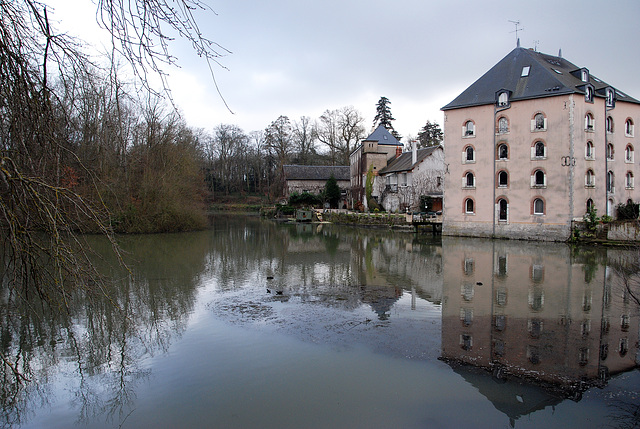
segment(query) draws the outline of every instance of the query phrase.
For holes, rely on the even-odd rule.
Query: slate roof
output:
[[[494,104],[496,92],[503,89],[511,91],[510,101],[515,101],[575,93],[585,94],[585,84],[580,77],[581,68],[561,57],[548,55],[518,46],[451,102],[442,108],[443,111],[459,108],[490,104]],[[590,74],[589,83],[593,85],[595,90],[595,96],[604,97],[604,88],[612,86]],[[616,89],[617,100],[640,104],[639,101]],[[528,76],[521,76],[524,66],[530,67]]]
[[[412,151],[404,152],[398,157],[390,161],[388,165],[379,171],[380,175],[405,171],[409,171],[413,169],[415,165],[412,162]],[[433,153],[436,150],[440,148],[440,146],[435,146],[417,150],[417,164]]]
[[[285,178],[288,180],[328,180],[332,174],[337,181],[350,181],[350,166],[319,166],[297,165],[285,165],[283,166]]]
[[[366,138],[362,141],[377,141],[379,145],[388,145],[403,146],[403,144],[398,141],[384,126],[380,125]]]

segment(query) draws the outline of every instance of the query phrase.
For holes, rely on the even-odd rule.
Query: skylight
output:
[[[521,77],[525,77],[529,75],[530,67],[531,66],[525,66],[522,68]]]
[[[555,73],[559,74],[563,74],[562,72],[556,69],[552,69]]]

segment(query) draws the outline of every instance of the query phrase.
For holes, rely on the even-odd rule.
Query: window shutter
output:
[[[530,188],[534,188],[535,186],[535,174],[534,174],[530,176],[531,182],[530,186],[532,187]]]
[[[462,177],[462,188],[465,188],[466,186],[466,175]]]
[[[535,157],[535,145],[531,147],[531,159],[534,159]]]
[[[463,164],[466,163],[466,149],[467,148],[463,149],[462,154],[462,162]]]
[[[462,127],[462,135],[463,137],[466,136],[466,127],[464,124]]]
[[[536,121],[535,118],[531,120],[531,132],[534,132],[535,130]]]
[[[543,126],[546,131],[547,127],[547,119],[545,116],[544,121],[544,122]]]
[[[547,178],[546,174],[547,173],[543,174],[543,186],[546,187],[547,185],[547,183],[546,178]]]

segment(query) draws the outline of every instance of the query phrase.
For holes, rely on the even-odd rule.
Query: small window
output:
[[[508,220],[508,202],[504,199],[500,199],[498,202],[498,211],[499,217],[498,215],[498,220],[503,222]]]
[[[588,169],[590,170],[587,170],[585,180],[585,186],[590,188],[595,187],[595,175],[592,169]]]
[[[533,214],[536,215],[544,215],[545,213],[544,202],[541,198],[536,198],[533,202]]]
[[[521,73],[521,77],[525,77],[529,76],[530,68],[530,66],[523,66]]]
[[[589,103],[593,103],[593,95],[594,91],[592,87],[590,86],[586,86],[585,91],[585,102]]]
[[[626,189],[634,189],[634,176],[632,172],[630,171],[629,170],[626,174],[626,179],[625,181]]]
[[[473,214],[475,211],[474,203],[473,199],[469,198],[468,197],[465,201],[465,213],[469,214]]]
[[[607,182],[606,184],[607,192],[612,193],[614,193],[615,187],[614,188],[615,177],[613,172],[612,171],[608,171],[607,176]]]
[[[609,134],[613,133],[614,127],[613,118],[610,116],[608,116],[606,120],[606,130]]]
[[[498,97],[498,106],[503,107],[508,106],[509,102],[509,93],[505,91],[503,92],[501,92]]]
[[[627,145],[625,149],[625,162],[628,163],[633,163],[634,161],[634,150],[632,145]]]
[[[475,187],[475,177],[473,173],[474,172],[468,172],[465,174],[464,183],[464,187],[468,188],[472,188]]]
[[[543,321],[539,319],[535,318],[536,319],[532,319],[528,320],[528,329],[530,334],[532,338],[539,338],[542,332],[543,328]]]
[[[467,163],[471,163],[475,162],[475,151],[473,147],[474,146],[468,146],[465,148],[464,157],[464,162]]]
[[[534,117],[531,122],[531,131],[545,131],[547,127],[547,120],[545,117],[543,113],[537,113]]]
[[[508,119],[505,117],[501,117],[498,121],[498,133],[503,134],[505,134],[509,132],[509,128]]]
[[[616,99],[615,96],[615,92],[612,88],[608,87],[605,91],[606,103],[606,107],[610,108],[614,108]]]
[[[466,137],[471,137],[475,136],[475,124],[471,121],[467,121],[463,127],[463,136]]]
[[[546,156],[546,152],[544,143],[541,141],[537,141],[539,142],[536,142],[534,147],[535,149],[535,157],[538,158],[543,158]]]
[[[536,170],[534,173],[534,185],[537,187],[542,187],[546,185],[546,181],[545,174],[542,170]]]
[[[501,160],[507,160],[508,158],[508,145],[503,143],[498,146],[498,159]]]
[[[585,131],[592,132],[595,130],[594,119],[593,115],[591,113],[587,113],[585,116]]]
[[[504,188],[508,187],[508,173],[505,171],[500,171],[498,174],[498,187],[500,187]]]
[[[530,308],[534,311],[539,311],[543,309],[544,303],[544,290],[540,287],[537,286],[529,290],[528,301]]]
[[[582,82],[588,82],[589,80],[589,73],[587,69],[582,69],[581,72],[581,78]]]
[[[474,259],[472,258],[465,258],[464,263],[464,271],[465,275],[469,275],[473,274],[474,270]]]
[[[634,133],[634,125],[632,120],[631,119],[627,119],[625,123],[625,135],[628,137],[633,137]]]
[[[591,160],[595,159],[595,154],[593,142],[589,141],[588,141],[586,145],[585,154],[585,158],[589,160]]]
[[[629,346],[628,343],[628,338],[621,338],[620,341],[619,346],[619,350],[618,350],[621,357],[623,357],[627,354]]]
[[[608,143],[607,146],[607,151],[606,155],[608,160],[614,160],[614,147],[612,143]]]
[[[539,264],[533,264],[531,267],[531,280],[537,283],[541,283],[544,279],[544,266]]]
[[[591,211],[594,207],[594,203],[592,199],[590,198],[589,198],[586,203],[586,213],[592,212]]]

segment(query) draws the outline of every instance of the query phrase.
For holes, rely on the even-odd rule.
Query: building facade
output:
[[[616,205],[639,201],[640,191],[635,187],[634,178],[639,172],[633,151],[637,145],[634,126],[640,119],[640,102],[559,56],[548,55],[528,49],[518,47],[444,108],[444,139],[447,144],[443,234],[562,241],[570,237],[572,220],[581,219],[590,206],[596,208],[599,215],[615,216]]]
[[[341,190],[341,198],[338,204],[338,208],[346,207],[347,203],[348,190],[350,186],[349,170],[349,166],[319,166],[297,165],[283,165],[283,174],[285,185],[283,191],[283,198],[288,199],[292,193],[296,193],[301,194],[307,192],[313,194],[319,194],[323,192],[329,178],[333,176],[336,180],[337,184]]]

